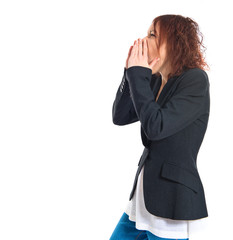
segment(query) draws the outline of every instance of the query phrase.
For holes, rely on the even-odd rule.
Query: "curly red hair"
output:
[[[173,76],[179,75],[185,70],[193,68],[200,68],[204,70],[209,70],[209,67],[205,60],[203,55],[206,49],[206,48],[203,44],[203,36],[199,29],[198,25],[195,21],[188,17],[184,17],[180,15],[162,15],[153,19],[154,29],[156,34],[156,29],[155,27],[157,23],[159,24],[160,34],[158,48],[165,40],[167,47],[167,59],[169,59],[171,70],[170,74],[168,76],[169,78]]]

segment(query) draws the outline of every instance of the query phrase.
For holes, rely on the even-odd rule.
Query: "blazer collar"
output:
[[[174,84],[178,78],[180,76],[175,76],[170,78],[169,78],[167,82],[164,86],[161,92],[160,93],[159,97],[157,101],[158,104],[162,106],[165,101],[169,95],[169,94],[173,88]],[[160,74],[160,76],[155,75],[157,74],[152,74],[151,79],[151,88],[155,97],[155,101],[156,99],[156,98],[162,83],[162,79]]]

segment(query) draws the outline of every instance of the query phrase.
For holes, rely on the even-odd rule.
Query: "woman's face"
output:
[[[147,39],[148,55],[148,64],[150,64],[154,58],[158,57],[161,59],[153,66],[152,70],[152,74],[159,72],[163,73],[165,71],[166,65],[167,63],[165,59],[166,55],[166,46],[165,41],[160,47],[160,49],[158,49],[158,39],[160,36],[159,26],[160,25],[156,24],[156,32],[157,34],[155,35],[153,23],[152,23],[148,30],[148,32],[147,36],[142,39]]]

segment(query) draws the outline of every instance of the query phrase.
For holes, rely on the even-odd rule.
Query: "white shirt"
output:
[[[125,212],[129,217],[130,220],[135,222],[135,227],[140,230],[148,230],[153,234],[160,237],[165,238],[189,238],[191,233],[199,232],[199,231],[204,229],[207,225],[207,217],[195,220],[177,220],[166,218],[158,217],[148,212],[145,206],[143,192],[143,182],[144,166],[143,166],[139,175],[137,184],[133,198],[128,202]]]

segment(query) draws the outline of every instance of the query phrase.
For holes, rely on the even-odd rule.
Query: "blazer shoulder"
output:
[[[189,69],[184,72],[183,75],[186,78],[190,80],[188,81],[201,81],[205,82],[205,84],[209,85],[209,81],[208,74],[203,69],[199,68],[191,68],[193,69]]]
[[[200,95],[205,95],[207,90],[209,87],[209,81],[207,73],[203,70],[199,68],[194,68],[184,71],[180,76],[180,80],[177,87],[178,92],[180,91],[185,92],[189,94]]]
[[[183,72],[183,74],[181,74],[182,78],[182,79],[181,83],[185,85],[188,84],[193,84],[202,85],[202,87],[208,87],[209,85],[209,81],[208,74],[203,70],[199,68],[191,68],[193,69],[189,69]]]

